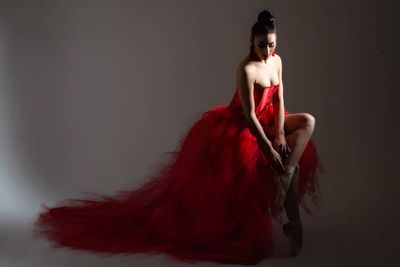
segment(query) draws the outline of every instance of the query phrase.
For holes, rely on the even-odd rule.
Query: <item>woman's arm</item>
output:
[[[278,55],[278,68],[279,84],[278,91],[274,94],[273,99],[273,108],[275,112],[274,116],[275,128],[275,137],[279,135],[285,136],[284,127],[284,99],[283,94],[282,63],[281,59]]]
[[[250,130],[257,139],[261,147],[266,150],[270,150],[272,147],[272,143],[267,137],[255,113],[255,105],[253,96],[254,90],[254,84],[255,80],[252,77],[250,68],[248,67],[239,66],[236,73],[236,79],[237,87],[241,101],[244,113],[248,122]]]

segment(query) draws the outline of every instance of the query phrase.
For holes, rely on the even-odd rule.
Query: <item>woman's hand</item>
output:
[[[277,151],[271,146],[265,149],[267,154],[266,155],[271,164],[271,169],[279,174],[283,174],[285,170],[282,161],[281,157]]]
[[[291,150],[289,146],[286,141],[286,139],[284,133],[280,133],[276,135],[274,139],[273,146],[283,159],[287,158],[288,157]]]

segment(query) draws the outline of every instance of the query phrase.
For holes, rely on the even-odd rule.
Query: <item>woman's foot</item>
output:
[[[291,243],[290,246],[290,255],[293,257],[297,256],[302,246],[303,236],[303,232],[302,225],[300,220],[299,220],[295,222],[289,222],[283,225],[283,230],[284,234],[288,237]]]

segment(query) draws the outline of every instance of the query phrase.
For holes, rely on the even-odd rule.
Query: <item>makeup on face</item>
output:
[[[276,38],[275,34],[269,34],[265,36],[260,36],[254,40],[256,42],[254,42],[258,51],[257,51],[260,56],[265,59],[269,57],[272,52],[275,49],[276,45]]]

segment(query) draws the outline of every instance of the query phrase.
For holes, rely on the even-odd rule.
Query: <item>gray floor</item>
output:
[[[400,266],[396,253],[400,244],[400,240],[396,227],[399,223],[386,217],[378,218],[375,222],[370,219],[366,222],[361,216],[358,224],[346,224],[346,218],[329,221],[320,214],[313,217],[308,217],[303,214],[305,231],[304,247],[300,255],[295,258],[287,257],[289,246],[287,241],[280,231],[278,224],[275,224],[276,235],[276,246],[273,257],[263,260],[258,266],[371,266]],[[90,253],[61,248],[53,249],[47,241],[32,238],[30,231],[31,229],[30,219],[26,219],[23,224],[21,219],[17,222],[2,223],[0,230],[0,266],[29,267],[94,266],[98,267],[107,266],[119,267],[128,266],[184,266],[189,264],[175,262],[164,255],[150,256],[143,254],[128,256],[119,256],[105,257]],[[218,266],[218,263],[209,262],[197,263],[198,266]],[[318,227],[311,226],[319,223]],[[353,221],[354,218],[347,218]]]

